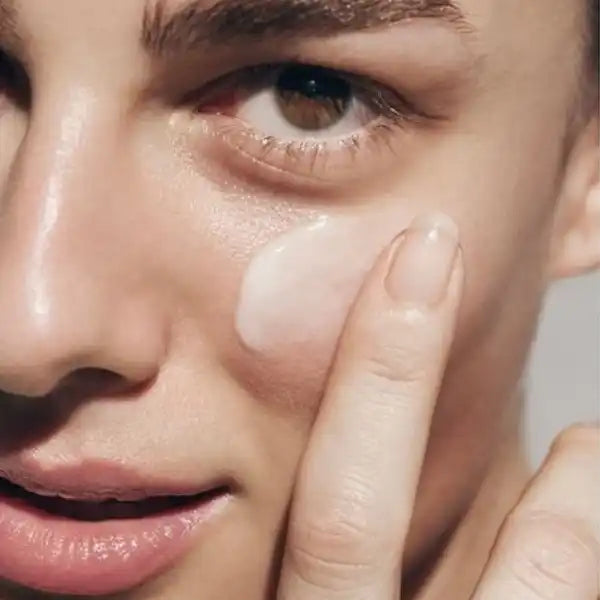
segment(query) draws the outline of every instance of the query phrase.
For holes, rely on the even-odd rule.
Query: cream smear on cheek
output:
[[[254,351],[270,355],[291,347],[317,347],[333,351],[350,309],[365,278],[381,252],[410,223],[410,215],[403,211],[399,201],[392,208],[373,214],[354,216],[322,216],[311,223],[294,229],[277,238],[258,251],[249,265],[242,282],[236,320],[237,333],[246,347]]]

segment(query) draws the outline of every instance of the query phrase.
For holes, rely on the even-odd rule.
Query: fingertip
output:
[[[393,247],[392,258],[388,266],[388,272],[385,278],[385,287],[392,301],[398,304],[410,304],[419,307],[433,308],[443,302],[448,294],[456,266],[456,262],[459,246],[459,228],[449,216],[437,212],[417,217],[405,234]]]

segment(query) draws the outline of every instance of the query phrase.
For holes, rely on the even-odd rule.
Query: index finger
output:
[[[359,600],[390,600],[397,597],[400,575],[398,571],[428,437],[431,418],[440,387],[453,334],[462,288],[463,268],[456,227],[447,217],[439,215],[415,222],[379,260],[367,280],[347,324],[324,399],[297,479],[278,598],[282,600]]]

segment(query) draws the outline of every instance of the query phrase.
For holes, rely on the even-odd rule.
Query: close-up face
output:
[[[589,71],[587,0],[463,0],[458,2],[239,0],[187,2],[183,0],[3,0],[0,7],[0,475],[22,486],[0,483],[6,494],[36,493],[57,515],[83,511],[90,529],[30,531],[26,522],[0,518],[0,535],[11,541],[11,552],[0,549],[0,599],[28,598],[25,587],[54,594],[100,595],[139,600],[153,598],[266,599],[279,556],[282,532],[297,466],[305,448],[344,322],[367,272],[387,244],[423,212],[447,213],[460,228],[467,282],[457,332],[436,412],[405,560],[417,566],[469,503],[487,469],[519,421],[520,381],[546,288],[553,279],[594,267],[578,235],[589,180],[586,147],[597,143],[586,112]],[[149,516],[125,531],[93,525],[94,511],[145,511]],[[91,490],[110,491],[128,507],[98,507]],[[52,570],[37,569],[36,551],[50,556]],[[64,500],[43,498],[51,491],[60,491]],[[86,506],[69,501],[88,493]]]

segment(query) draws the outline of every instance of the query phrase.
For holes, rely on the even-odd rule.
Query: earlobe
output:
[[[550,275],[556,279],[574,276],[595,270],[600,268],[600,166],[599,117],[594,117],[581,133],[571,152],[566,169],[555,222],[550,258]]]

